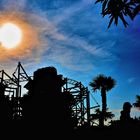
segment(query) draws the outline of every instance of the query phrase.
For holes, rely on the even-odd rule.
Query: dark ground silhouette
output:
[[[49,136],[54,137],[59,136],[63,136],[68,135],[66,136],[81,137],[91,137],[89,136],[101,138],[102,136],[106,137],[113,136],[119,137],[122,135],[136,135],[140,129],[140,120],[131,118],[130,113],[132,105],[128,102],[124,102],[123,109],[120,113],[120,120],[112,121],[110,126],[103,126],[105,127],[87,125],[86,123],[81,126],[78,126],[78,120],[73,111],[72,107],[76,104],[76,100],[73,96],[69,91],[62,92],[62,87],[65,82],[61,75],[57,75],[57,70],[53,67],[47,67],[45,68],[39,69],[34,72],[33,79],[29,80],[25,87],[29,93],[18,99],[21,110],[21,112],[14,113],[16,112],[14,110],[16,105],[14,100],[8,98],[8,96],[4,95],[5,85],[0,84],[0,122],[2,128],[6,127],[7,128],[13,132],[17,132],[19,133],[23,132],[24,135],[30,134],[31,135],[39,135],[47,137]],[[21,113],[21,117],[19,114],[17,113]],[[14,117],[17,115],[19,117]]]

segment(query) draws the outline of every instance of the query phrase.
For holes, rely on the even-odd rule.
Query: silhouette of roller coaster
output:
[[[44,71],[45,68],[39,70],[34,73],[34,76],[28,76],[28,75],[24,69],[20,62],[19,62],[16,69],[12,75],[13,76],[10,76],[3,70],[0,71],[0,95],[4,95],[4,99],[6,96],[12,104],[12,118],[10,118],[14,120],[21,119],[22,117],[22,108],[20,102],[21,98],[23,97],[22,94],[23,84],[28,90],[28,83],[36,79],[37,75],[39,75],[40,71]],[[71,107],[73,111],[72,116],[73,117],[77,118],[78,121],[77,126],[89,125],[91,124],[90,120],[91,121],[90,117],[91,115],[90,109],[92,109],[98,107],[99,107],[99,105],[96,101],[95,99],[94,99],[97,105],[98,106],[91,107],[90,104],[90,93],[87,87],[85,87],[82,83],[72,79],[66,78],[61,75],[58,75],[58,76],[63,82],[64,83],[60,85],[61,93],[68,93],[68,92],[72,95],[75,102]],[[92,98],[94,98],[93,95]]]

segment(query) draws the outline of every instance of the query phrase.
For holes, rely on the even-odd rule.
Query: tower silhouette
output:
[[[72,116],[71,103],[73,99],[71,95],[68,93],[62,93],[62,87],[64,84],[64,79],[62,79],[62,75],[57,75],[57,70],[53,67],[47,67],[45,68],[41,68],[34,72],[34,74],[33,79],[28,82],[25,86],[25,87],[28,91],[28,95],[24,96],[21,102],[23,110],[23,115],[22,120],[31,124],[31,126],[34,124],[41,125],[46,127],[50,129],[56,130],[60,129],[64,130],[68,129],[72,129],[73,125],[73,121],[71,117]]]

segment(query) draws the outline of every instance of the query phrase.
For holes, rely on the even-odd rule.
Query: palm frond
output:
[[[118,19],[120,19],[125,27],[129,26],[128,25],[128,24],[125,18],[126,17],[128,16],[132,21],[135,17],[140,11],[140,0],[96,0],[95,4],[100,3],[102,4],[102,13],[103,17],[108,16],[109,16],[110,19],[108,27],[109,29],[111,25],[114,20],[114,22],[117,27],[118,23]]]
[[[140,108],[140,95],[136,95],[136,101],[137,102],[133,103],[134,107],[138,108],[139,110]]]
[[[89,84],[89,86],[91,86],[93,91],[95,91],[97,89],[101,90],[99,89],[104,88],[105,88],[105,90],[109,91],[110,90],[116,85],[116,81],[111,77],[110,76],[108,77],[104,76],[106,75],[100,74],[96,76]]]

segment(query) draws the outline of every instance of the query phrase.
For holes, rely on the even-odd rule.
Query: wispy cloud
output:
[[[57,28],[64,36],[64,40],[62,41],[49,41],[49,43],[51,51],[44,56],[44,59],[47,59],[58,62],[61,65],[70,69],[74,70],[83,71],[87,71],[92,70],[96,67],[97,63],[112,61],[117,60],[119,59],[117,57],[112,51],[116,43],[116,42],[108,38],[109,33],[105,33],[103,30],[101,33],[100,29],[94,29],[98,27],[97,25],[100,21],[97,19],[92,18],[88,18],[88,20],[84,19],[91,16],[91,13],[86,12],[88,8],[92,8],[88,5],[91,1],[87,2],[83,1],[84,2],[79,1],[81,2],[76,3],[70,7],[59,11],[58,13],[62,13],[53,17],[51,21],[54,23]],[[93,13],[94,16],[97,13]],[[103,38],[106,38],[102,40],[99,40]],[[87,34],[89,36],[84,36]],[[97,33],[100,32],[99,34]]]
[[[20,13],[19,20],[22,20],[28,24],[32,26],[32,30],[37,30],[37,36],[40,42],[39,44],[34,43],[34,37],[27,37],[31,40],[27,43],[27,47],[19,50],[19,53],[15,54],[6,53],[2,53],[6,59],[4,62],[2,59],[0,61],[3,66],[9,62],[9,64],[16,63],[14,62],[20,61],[33,65],[33,64],[48,60],[54,62],[58,63],[64,67],[74,70],[81,71],[89,71],[94,69],[98,63],[117,60],[116,55],[112,51],[115,45],[115,41],[109,40],[108,37],[109,33],[104,32],[99,29],[95,30],[98,26],[97,26],[100,21],[91,18],[91,13],[87,13],[87,8],[92,8],[89,5],[91,1],[80,1],[76,2],[70,6],[62,9],[60,7],[60,11],[58,11],[58,14],[54,14],[53,18],[49,21],[46,11],[42,11],[39,7],[32,7],[32,9],[36,8],[33,12],[27,13],[25,9],[27,2],[26,0],[22,0],[22,3],[18,0],[16,1],[14,6],[19,8],[15,8],[15,11],[12,6],[13,4],[10,0],[6,0],[7,4],[7,8],[4,9],[4,13],[8,8],[13,9],[13,13],[10,13],[10,16],[15,16]],[[97,14],[93,12],[94,16]],[[88,36],[85,35],[88,34]],[[77,23],[78,20],[78,25]]]
[[[134,82],[136,79],[136,77],[132,77],[128,79],[128,83],[130,84]]]
[[[57,42],[54,41],[49,43],[50,47],[51,45],[49,53],[46,52],[45,59],[47,59],[55,61],[59,63],[63,66],[73,70],[84,71],[88,71],[93,70],[96,66],[97,63],[108,61],[113,61],[117,58],[111,53],[110,49],[108,49],[102,46],[102,44],[91,44],[87,41],[78,37],[79,36],[74,36],[70,38],[69,37],[65,35],[65,40],[64,40],[60,42],[57,41]],[[111,47],[115,44],[108,42],[108,46]]]
[[[111,46],[114,46],[115,42],[110,41],[106,41],[106,45],[101,43],[95,43],[97,42],[90,44],[92,43],[88,43],[88,40],[85,40],[85,38],[81,38],[77,36],[72,36],[74,37],[68,38],[66,39],[69,40],[69,44],[74,44],[74,46],[80,49],[83,49],[88,55],[88,53],[92,55],[93,56],[101,58],[110,58],[110,56],[112,60],[113,55],[109,49],[113,47]]]
[[[76,1],[68,7],[62,9],[58,9],[61,10],[57,13],[59,14],[57,14],[52,18],[54,19],[52,19],[55,24],[55,25],[59,25],[59,23],[63,23],[62,22],[67,20],[68,19],[69,19],[77,13],[83,9],[85,9],[86,6],[89,5],[89,0],[86,1],[88,2],[79,0],[76,2]],[[60,11],[61,13],[62,14],[59,13]]]
[[[20,9],[20,11],[24,9],[26,6],[26,4],[27,0],[13,0],[15,1],[11,0],[2,0],[2,8],[3,6],[4,10],[9,11],[7,10],[11,11],[11,8],[13,10],[14,8],[14,11],[19,11]]]
[[[75,49],[70,48],[63,46],[55,46],[55,48],[52,48],[49,54],[46,53],[46,59],[48,59],[55,62],[58,62],[61,66],[66,67],[73,70],[83,71],[87,71],[93,69],[93,66],[87,58],[82,55],[84,54],[80,51],[78,52],[77,53]],[[71,47],[70,45],[69,47]]]

